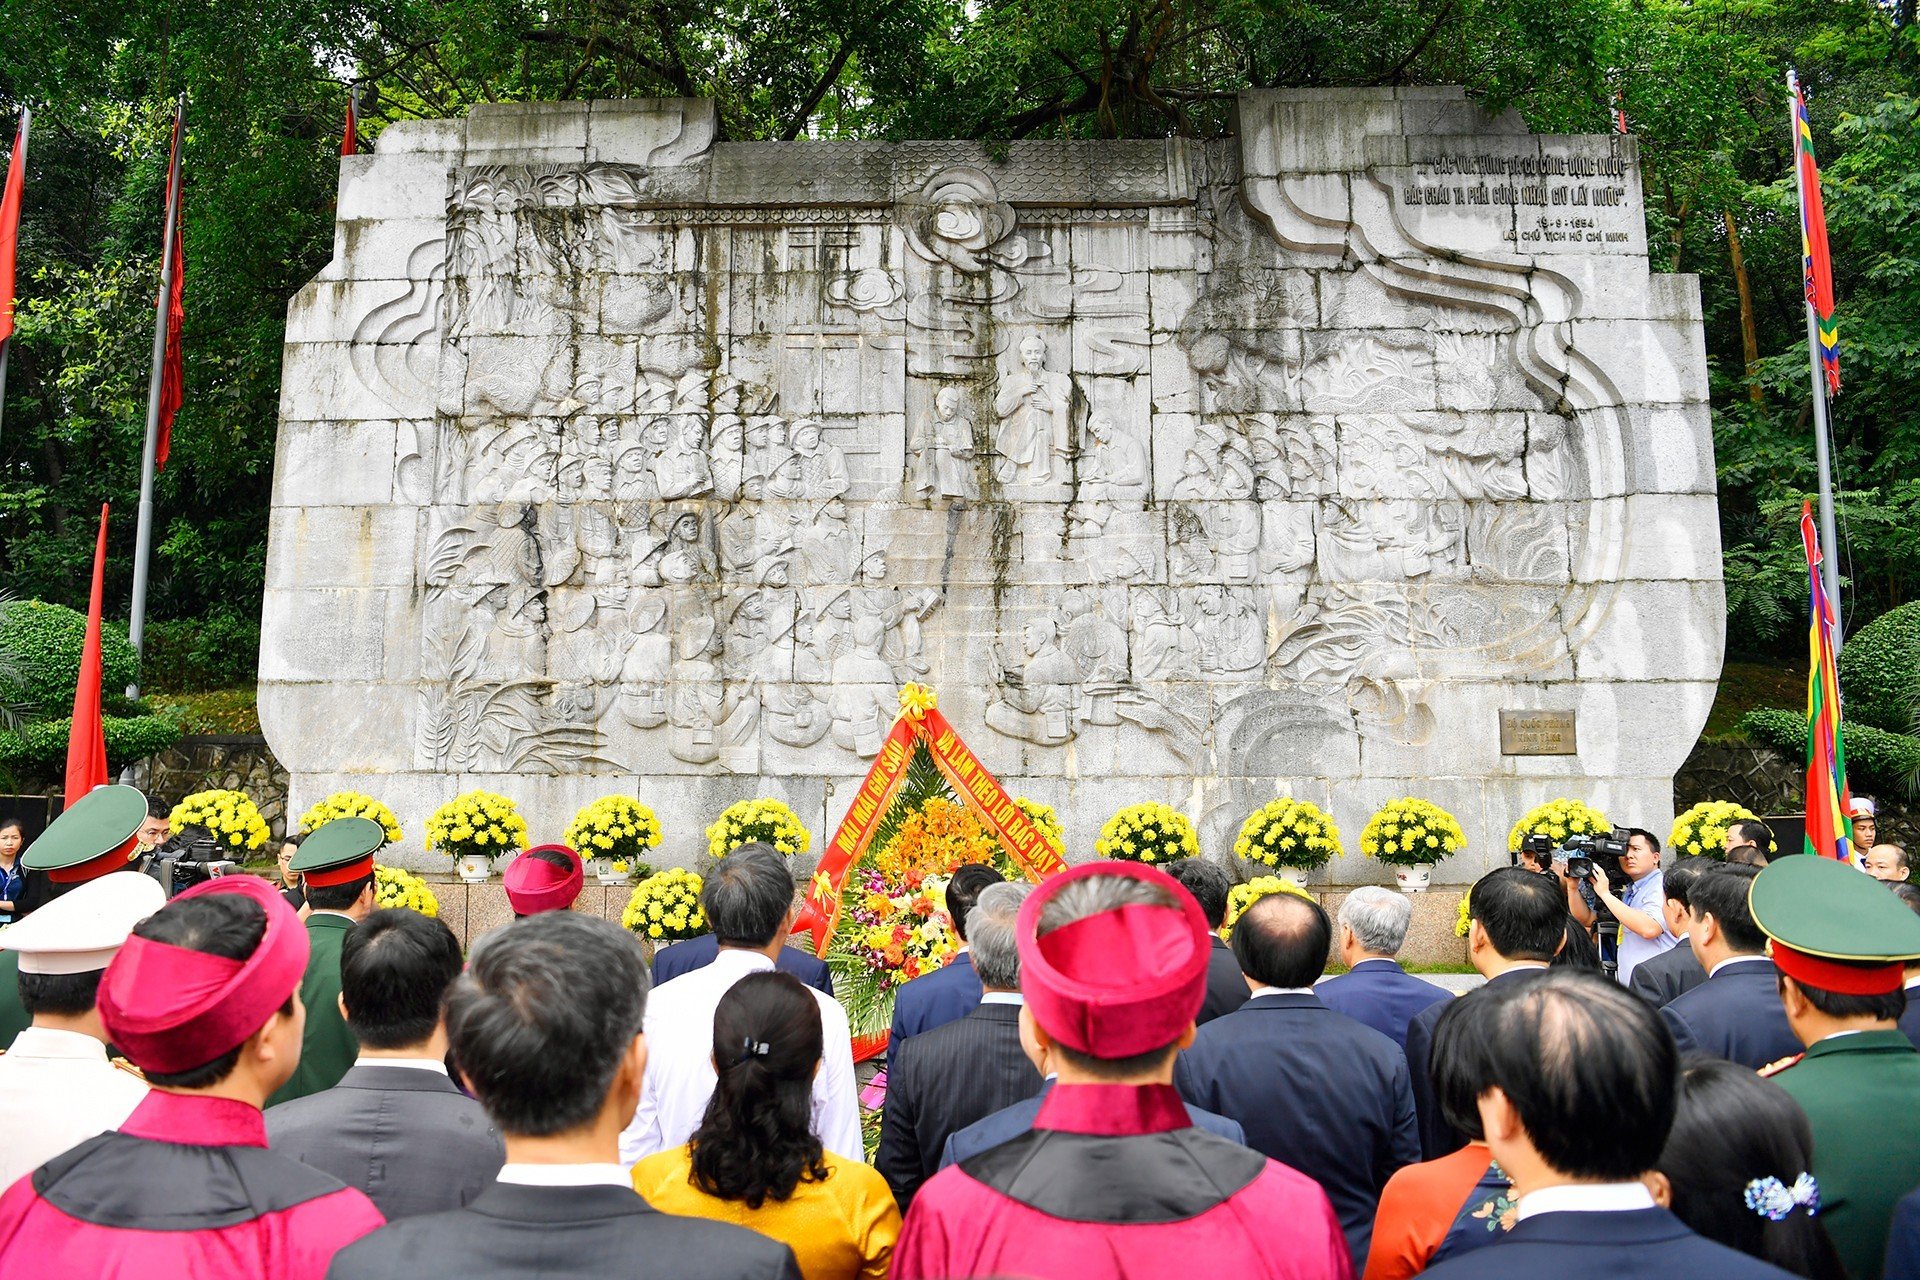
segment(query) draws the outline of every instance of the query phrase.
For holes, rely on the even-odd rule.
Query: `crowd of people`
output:
[[[138,868],[150,807],[132,788],[106,787],[75,803],[23,852],[0,839],[0,887],[21,896],[15,866],[47,885],[0,937],[25,1025],[0,1063],[0,1277],[362,1277],[629,1276],[830,1280],[1172,1276],[1203,1269],[1304,1280],[1687,1274],[1725,1280],[1920,1280],[1920,1008],[1920,891],[1827,858],[1774,857],[1764,824],[1735,827],[1723,857],[1662,862],[1656,838],[1633,831],[1610,884],[1544,855],[1487,873],[1467,892],[1467,957],[1485,982],[1459,998],[1400,965],[1414,909],[1408,896],[1372,886],[1347,892],[1335,916],[1301,893],[1258,897],[1225,928],[1233,877],[1220,862],[1082,864],[1034,886],[966,866],[944,890],[963,951],[898,991],[871,1164],[848,1022],[824,963],[791,945],[797,885],[783,856],[748,844],[713,865],[701,891],[711,935],[646,954],[625,929],[568,909],[581,886],[579,857],[555,845],[523,853],[506,876],[516,919],[463,951],[445,923],[372,901],[378,825],[352,817],[324,825],[286,853],[279,885],[249,874],[207,879],[171,896]]]

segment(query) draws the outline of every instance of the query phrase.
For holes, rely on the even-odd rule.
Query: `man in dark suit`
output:
[[[1676,1109],[1677,1053],[1654,1010],[1599,974],[1568,968],[1521,983],[1503,983],[1475,995],[1493,1002],[1483,1048],[1492,1085],[1479,1098],[1480,1115],[1494,1160],[1512,1180],[1519,1219],[1501,1242],[1442,1261],[1424,1274],[1431,1280],[1615,1280],[1622,1276],[1711,1276],[1718,1280],[1786,1280],[1787,1272],[1697,1235],[1657,1202],[1639,1178],[1656,1164]]]
[[[1565,940],[1568,909],[1559,878],[1514,866],[1495,870],[1482,877],[1469,891],[1469,961],[1487,980],[1482,992],[1530,982],[1542,976]],[[1419,1013],[1409,1024],[1405,1048],[1418,1115],[1423,1159],[1433,1160],[1465,1145],[1465,1138],[1445,1120],[1433,1089],[1428,1063],[1434,1028],[1445,1005],[1435,1005]],[[1461,998],[1480,998],[1479,990]]]
[[[715,935],[708,933],[663,947],[656,952],[652,967],[652,984],[657,986],[683,974],[705,967],[713,962],[719,950]],[[804,983],[830,996],[834,995],[831,973],[825,961],[799,948],[784,946],[775,960],[777,970],[789,973]]]
[[[1659,1009],[1706,980],[1707,973],[1692,947],[1680,944],[1634,967],[1628,987]],[[1705,858],[1685,858],[1678,861],[1663,874],[1664,912],[1666,929],[1685,942],[1690,928],[1690,887],[1707,865],[1720,865]]]
[[[989,885],[1003,881],[1002,875],[984,864],[965,864],[954,872],[945,891],[945,910],[964,947],[941,968],[904,984],[896,994],[888,1044],[894,1049],[910,1038],[966,1016],[980,1004],[984,987],[975,970],[968,942],[967,922],[981,892]]]
[[[1230,948],[1218,935],[1224,922],[1233,881],[1227,871],[1217,863],[1195,857],[1182,860],[1169,869],[1169,874],[1193,895],[1200,906],[1212,933],[1205,1001],[1196,1022],[1201,1025],[1239,1008],[1248,999],[1249,989]]]
[[[1248,1002],[1235,1012],[1206,1025],[1176,1063],[1175,1083],[1183,1098],[1239,1121],[1252,1148],[1318,1181],[1332,1203],[1353,1255],[1356,1275],[1363,1269],[1380,1192],[1394,1171],[1420,1158],[1414,1107],[1405,1058],[1390,1038],[1326,1007],[1311,991],[1329,953],[1331,923],[1317,902],[1287,894],[1273,894],[1258,900],[1238,918],[1231,947],[1252,989]]]
[[[440,1008],[446,991],[460,973],[462,958],[457,938],[444,923],[405,909],[376,910],[346,935],[341,952],[341,1002],[347,1025],[361,1047],[355,1063],[334,1088],[271,1108],[265,1115],[269,1146],[364,1192],[389,1220],[464,1207],[492,1183],[504,1160],[504,1145],[480,1106],[453,1084],[446,1069],[447,1040]]]
[[[1905,965],[1903,987],[1906,998],[1905,1008],[1898,1020],[1898,1028],[1916,1048],[1920,1048],[1920,962]],[[1920,888],[1903,883],[1889,886],[1896,897],[1911,910],[1920,915]],[[1915,1258],[1916,1266],[1920,1266],[1920,1258]]]
[[[1319,982],[1314,993],[1328,1007],[1388,1036],[1404,1050],[1407,1027],[1412,1018],[1429,1007],[1444,1004],[1453,997],[1445,989],[1406,973],[1395,959],[1411,924],[1412,906],[1409,895],[1372,885],[1354,889],[1342,903],[1338,916],[1338,949],[1349,973]]]
[[[1748,905],[1749,890],[1759,871],[1750,865],[1715,865],[1695,876],[1689,889],[1690,945],[1709,975],[1705,982],[1660,1009],[1682,1052],[1699,1051],[1757,1069],[1800,1052],[1801,1045],[1788,1021],[1778,994],[1778,971],[1766,954],[1766,938],[1756,925]]]
[[[505,1137],[507,1160],[495,1183],[464,1208],[393,1223],[334,1256],[328,1280],[412,1280],[423,1275],[457,1276],[464,1280],[535,1276],[647,1274],[745,1280],[800,1280],[790,1248],[739,1226],[658,1213],[636,1194],[618,1162],[619,1134],[638,1104],[648,1049],[641,1031],[649,981],[636,939],[614,924],[575,912],[547,912],[515,922],[482,938],[447,1001],[447,1026],[456,1059],[486,1112]]]
[[[968,917],[968,933],[983,991],[981,1003],[967,1015],[916,1036],[891,1049],[881,1135],[875,1162],[904,1211],[923,1182],[939,1169],[939,1157],[951,1135],[1005,1107],[1039,1094],[1043,1080],[1023,1049],[1020,1027],[1019,961],[1016,928],[1019,907],[1032,889],[1028,884],[994,883],[985,885]]]

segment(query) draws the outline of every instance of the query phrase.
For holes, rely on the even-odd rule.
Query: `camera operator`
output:
[[[1676,946],[1681,940],[1667,929],[1664,914],[1664,887],[1660,864],[1660,842],[1649,830],[1631,828],[1626,850],[1619,858],[1619,865],[1629,882],[1624,892],[1616,895],[1605,873],[1596,873],[1586,880],[1601,904],[1613,915],[1620,927],[1616,980],[1627,985],[1636,965]]]
[[[1595,905],[1597,901],[1578,879],[1565,874],[1565,852],[1554,845],[1547,836],[1529,836],[1523,842],[1521,849],[1515,856],[1515,865],[1553,878],[1558,882],[1567,901],[1569,913],[1582,928],[1590,930],[1596,918]]]
[[[236,868],[237,863],[221,856],[225,851],[215,835],[202,827],[190,824],[153,851],[149,874],[154,874],[172,897],[197,884],[226,874]]]

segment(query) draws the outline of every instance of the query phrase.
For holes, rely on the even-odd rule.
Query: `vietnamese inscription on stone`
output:
[[[1576,713],[1569,710],[1504,710],[1500,711],[1500,737],[1502,754],[1510,756],[1548,756],[1577,754]]]

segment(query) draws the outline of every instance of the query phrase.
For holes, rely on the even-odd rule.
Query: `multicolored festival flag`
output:
[[[1800,195],[1805,297],[1815,315],[1820,360],[1830,395],[1840,390],[1839,351],[1832,272],[1819,175],[1810,122],[1803,92],[1794,73],[1788,72],[1794,98],[1793,140]]]
[[[1803,503],[1801,533],[1808,566],[1810,586],[1810,666],[1808,689],[1805,852],[1851,862],[1856,861],[1848,816],[1850,808],[1841,725],[1841,704],[1835,657],[1835,617],[1822,574],[1822,552],[1810,503]]]

